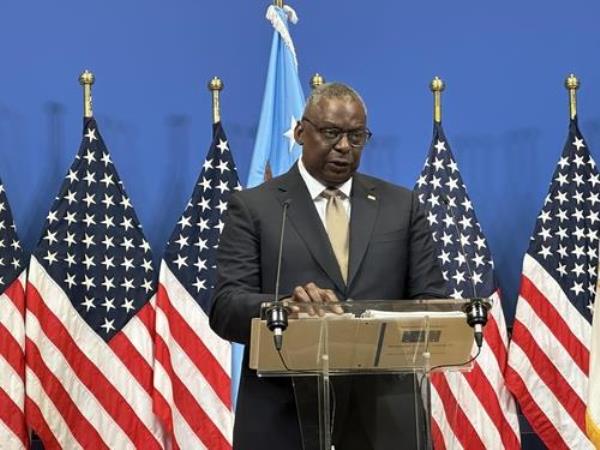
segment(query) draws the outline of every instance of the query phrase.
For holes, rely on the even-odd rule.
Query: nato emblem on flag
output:
[[[222,217],[232,192],[241,189],[233,159],[221,123],[216,123],[213,130],[213,140],[192,195],[170,238],[161,264],[157,302],[157,315],[155,340],[157,369],[154,376],[155,396],[155,411],[173,432],[175,441],[180,448],[230,449],[232,445],[233,419],[231,396],[231,344],[217,336],[208,325],[216,274],[216,253],[223,225]]]
[[[469,373],[452,372],[431,374],[431,387],[432,438],[435,448],[473,448],[520,449],[520,433],[515,403],[506,385],[503,374],[506,363],[506,352],[508,341],[504,316],[495,280],[492,257],[441,124],[436,122],[432,141],[425,165],[415,187],[420,203],[424,207],[449,295],[455,298],[474,297],[488,297],[492,303],[484,333],[484,341],[479,355]]]
[[[509,354],[509,368],[507,378],[511,389],[531,425],[548,448],[594,448],[586,435],[585,413],[588,397],[589,369],[592,328],[592,316],[597,288],[598,252],[600,233],[600,174],[575,120],[570,121],[568,137],[541,211],[537,219],[528,250],[524,257],[520,288]]]
[[[268,8],[266,16],[273,26],[274,30],[265,89],[249,174],[247,186],[252,187],[260,184],[271,176],[275,177],[287,171],[299,157],[302,149],[295,143],[293,132],[297,122],[301,119],[304,106],[304,95],[298,74],[298,62],[293,42],[288,27],[288,19],[293,23],[297,22],[297,16],[293,9],[286,5],[282,8],[272,5]]]
[[[29,447],[29,437],[25,417],[25,300],[24,296],[25,282],[25,256],[17,236],[12,214],[4,188],[0,181],[0,447],[4,443],[10,443],[10,448],[19,449],[25,449]]]
[[[86,118],[81,146],[49,213],[40,241],[31,258],[28,278],[26,335],[28,340],[26,392],[35,407],[28,409],[28,420],[47,448],[162,448],[164,444],[162,429],[152,411],[152,375],[153,357],[151,331],[154,320],[154,310],[150,300],[156,287],[150,248],[141,231],[141,227],[93,118]]]

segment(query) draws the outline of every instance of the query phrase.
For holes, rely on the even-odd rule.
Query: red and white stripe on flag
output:
[[[432,437],[435,449],[520,449],[520,437],[515,402],[507,388],[503,375],[507,362],[507,333],[499,296],[496,292],[492,297],[493,306],[490,312],[487,324],[484,329],[484,342],[481,353],[474,364],[472,371],[466,373],[458,372],[450,372],[443,374],[433,374],[431,386]]]
[[[46,449],[70,448],[119,449],[139,448],[148,449],[166,448],[162,428],[152,410],[152,381],[153,347],[151,332],[155,314],[153,301],[149,302],[107,343],[98,336],[80,316],[63,290],[50,276],[36,258],[32,255],[26,294],[26,406],[28,423],[40,437]]]
[[[24,410],[25,398],[25,326],[24,322],[25,312],[25,302],[24,289],[26,276],[24,272],[4,290],[0,297],[0,435],[0,448],[11,450],[25,449],[29,447],[29,439]]]
[[[156,351],[156,363],[154,375],[155,395],[155,413],[167,424],[167,428],[173,432],[175,442],[180,448],[220,450],[232,449],[233,414],[231,408],[231,344],[217,336],[210,328],[207,315],[163,261],[161,265],[157,301],[156,333],[155,337]]]
[[[526,254],[524,260],[520,293],[518,301],[509,355],[509,368],[507,372],[507,379],[525,414],[540,437],[550,449],[592,449],[593,446],[586,436],[585,425],[589,363],[589,345],[591,337],[591,325],[570,302],[559,283],[530,255]]]

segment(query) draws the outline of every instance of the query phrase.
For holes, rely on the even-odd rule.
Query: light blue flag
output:
[[[282,8],[272,5],[268,8],[266,16],[273,26],[274,30],[264,96],[247,185],[252,187],[262,183],[266,179],[265,175],[270,169],[270,174],[274,177],[286,172],[300,156],[301,149],[294,141],[293,132],[297,121],[301,118],[305,100],[298,74],[298,64],[294,47],[288,28],[288,20],[293,23],[297,23],[297,16],[293,9],[286,5]]]
[[[272,5],[267,10],[266,17],[271,23],[274,29],[270,58],[262,107],[248,179],[247,187],[253,187],[262,183],[266,179],[285,173],[296,161],[301,153],[301,148],[295,143],[293,133],[296,123],[302,116],[305,100],[298,74],[298,64],[294,46],[288,28],[288,20],[295,24],[298,20],[295,11],[287,5],[282,8]],[[232,398],[236,405],[244,346],[235,343],[232,348]]]

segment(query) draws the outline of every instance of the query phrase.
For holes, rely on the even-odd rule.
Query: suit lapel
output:
[[[280,202],[290,201],[288,211],[288,219],[304,242],[315,260],[328,275],[342,293],[346,288],[337,262],[324,227],[296,164],[286,175],[282,177],[277,192]]]
[[[350,286],[357,273],[368,246],[377,215],[379,200],[376,194],[375,187],[370,183],[359,175],[355,175],[353,182],[353,189],[351,199],[350,242],[349,265],[348,286]]]

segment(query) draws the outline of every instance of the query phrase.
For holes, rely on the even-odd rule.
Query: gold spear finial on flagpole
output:
[[[220,106],[220,91],[225,87],[221,79],[215,76],[210,80],[208,84],[208,88],[212,93],[212,103],[213,123],[217,123],[221,121]]]
[[[565,80],[565,87],[568,89],[569,93],[570,112],[570,116],[571,120],[575,119],[577,115],[577,105],[576,92],[580,86],[580,82],[574,74],[570,74]]]
[[[81,74],[79,78],[79,82],[83,87],[84,111],[84,117],[89,118],[93,117],[92,103],[91,86],[94,84],[95,80],[93,73],[86,69]]]
[[[434,121],[437,123],[441,123],[441,115],[442,117],[441,108],[441,92],[445,89],[445,85],[443,81],[436,75],[430,83],[430,89],[434,95]]]
[[[311,89],[313,89],[325,83],[325,79],[318,73],[316,73],[311,77],[310,84]]]

